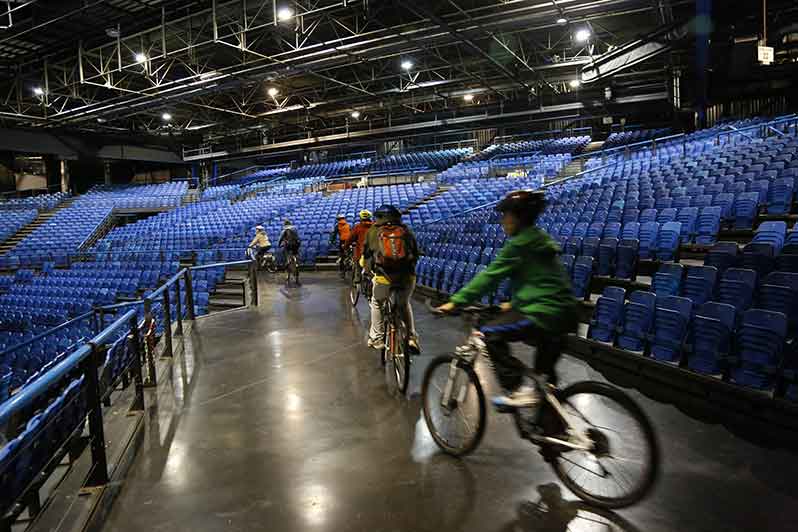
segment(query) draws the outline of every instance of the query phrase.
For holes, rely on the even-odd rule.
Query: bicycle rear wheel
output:
[[[580,382],[569,387],[562,391],[559,398],[573,428],[586,433],[594,443],[593,449],[587,451],[560,449],[552,464],[557,475],[569,489],[586,502],[606,508],[622,508],[638,502],[650,491],[658,475],[660,459],[660,453],[653,427],[643,411],[632,399],[621,390],[607,384],[596,382]]]
[[[386,363],[386,377],[390,386],[393,388],[396,393],[405,394],[408,386],[410,369],[410,359],[408,351],[408,336],[405,324],[401,318],[396,315],[396,310],[393,308],[385,339],[386,351],[385,361]]]
[[[486,409],[484,392],[472,366],[451,355],[444,355],[433,360],[425,373],[421,389],[423,414],[429,431],[437,445],[447,454],[462,456],[472,452],[479,444],[484,434],[486,422]],[[443,405],[444,394],[451,379],[451,398]],[[456,360],[456,368],[452,368],[452,360]]]
[[[356,307],[359,300],[360,295],[361,291],[361,282],[357,282],[353,275],[353,279],[350,285],[350,301],[353,307]]]

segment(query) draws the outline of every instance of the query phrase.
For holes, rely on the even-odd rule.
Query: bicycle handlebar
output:
[[[498,314],[502,312],[501,307],[496,305],[473,304],[461,307],[455,307],[455,309],[449,312],[443,312],[431,303],[431,298],[427,298],[425,304],[428,310],[436,317],[454,317],[464,315],[468,315],[478,317],[489,316]]]

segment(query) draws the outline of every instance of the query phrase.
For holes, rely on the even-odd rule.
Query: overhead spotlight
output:
[[[105,32],[108,37],[112,38],[116,38],[120,37],[120,31],[118,28],[114,27],[109,27],[111,28],[106,28]]]
[[[569,81],[569,86],[574,89],[579,87],[581,84],[580,80],[578,79],[573,79]]]
[[[166,112],[165,111],[162,115],[162,119],[167,122],[171,121],[172,120],[172,116],[170,113]]]
[[[590,30],[586,28],[582,28],[577,30],[574,37],[577,42],[586,42],[590,38],[591,34]]]
[[[97,117],[97,122],[102,124],[107,122],[107,119],[100,117],[98,119]]]
[[[564,25],[568,23],[568,21],[566,18],[562,17],[561,17],[556,20],[556,24],[560,25]]]
[[[273,98],[275,97],[279,94],[279,90],[275,87],[271,87],[267,90],[267,94],[271,97]]]
[[[140,53],[140,52],[135,54],[134,58],[137,63],[143,63],[147,61],[147,57],[144,53]]]
[[[465,94],[463,97],[466,102],[472,102],[474,99],[474,95],[472,94]]]
[[[294,15],[294,11],[289,7],[285,6],[278,9],[277,13],[277,17],[278,21],[284,22],[290,20]]]
[[[42,96],[44,94],[44,90],[41,87],[37,86],[38,87],[34,87],[33,90],[34,95],[38,96]]]
[[[356,110],[352,112],[351,115],[352,118],[357,119],[359,118],[361,114],[359,111]]]
[[[409,60],[403,60],[401,64],[402,69],[406,70],[410,70],[413,66],[413,62]]]

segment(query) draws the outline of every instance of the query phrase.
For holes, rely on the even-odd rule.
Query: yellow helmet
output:
[[[372,218],[372,213],[368,210],[366,209],[362,209],[359,214],[359,218],[362,220],[368,220]]]

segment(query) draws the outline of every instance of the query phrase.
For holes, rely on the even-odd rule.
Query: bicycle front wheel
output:
[[[424,417],[431,436],[438,446],[449,455],[461,456],[471,453],[479,444],[484,434],[486,422],[486,409],[484,392],[472,366],[450,354],[436,358],[430,364],[424,376],[421,392]]]
[[[653,427],[644,412],[629,396],[619,389],[604,383],[594,382],[582,382],[571,385],[560,393],[560,399],[571,427],[583,433],[593,441],[593,448],[588,451],[560,449],[553,462],[553,466],[557,475],[569,489],[586,502],[606,508],[622,508],[638,502],[650,491],[658,475],[660,460],[660,453]]]
[[[394,316],[388,327],[385,341],[386,345],[386,376],[390,386],[392,386],[397,393],[405,394],[409,383],[410,363],[410,359],[408,351],[408,336],[405,324],[399,317]]]

